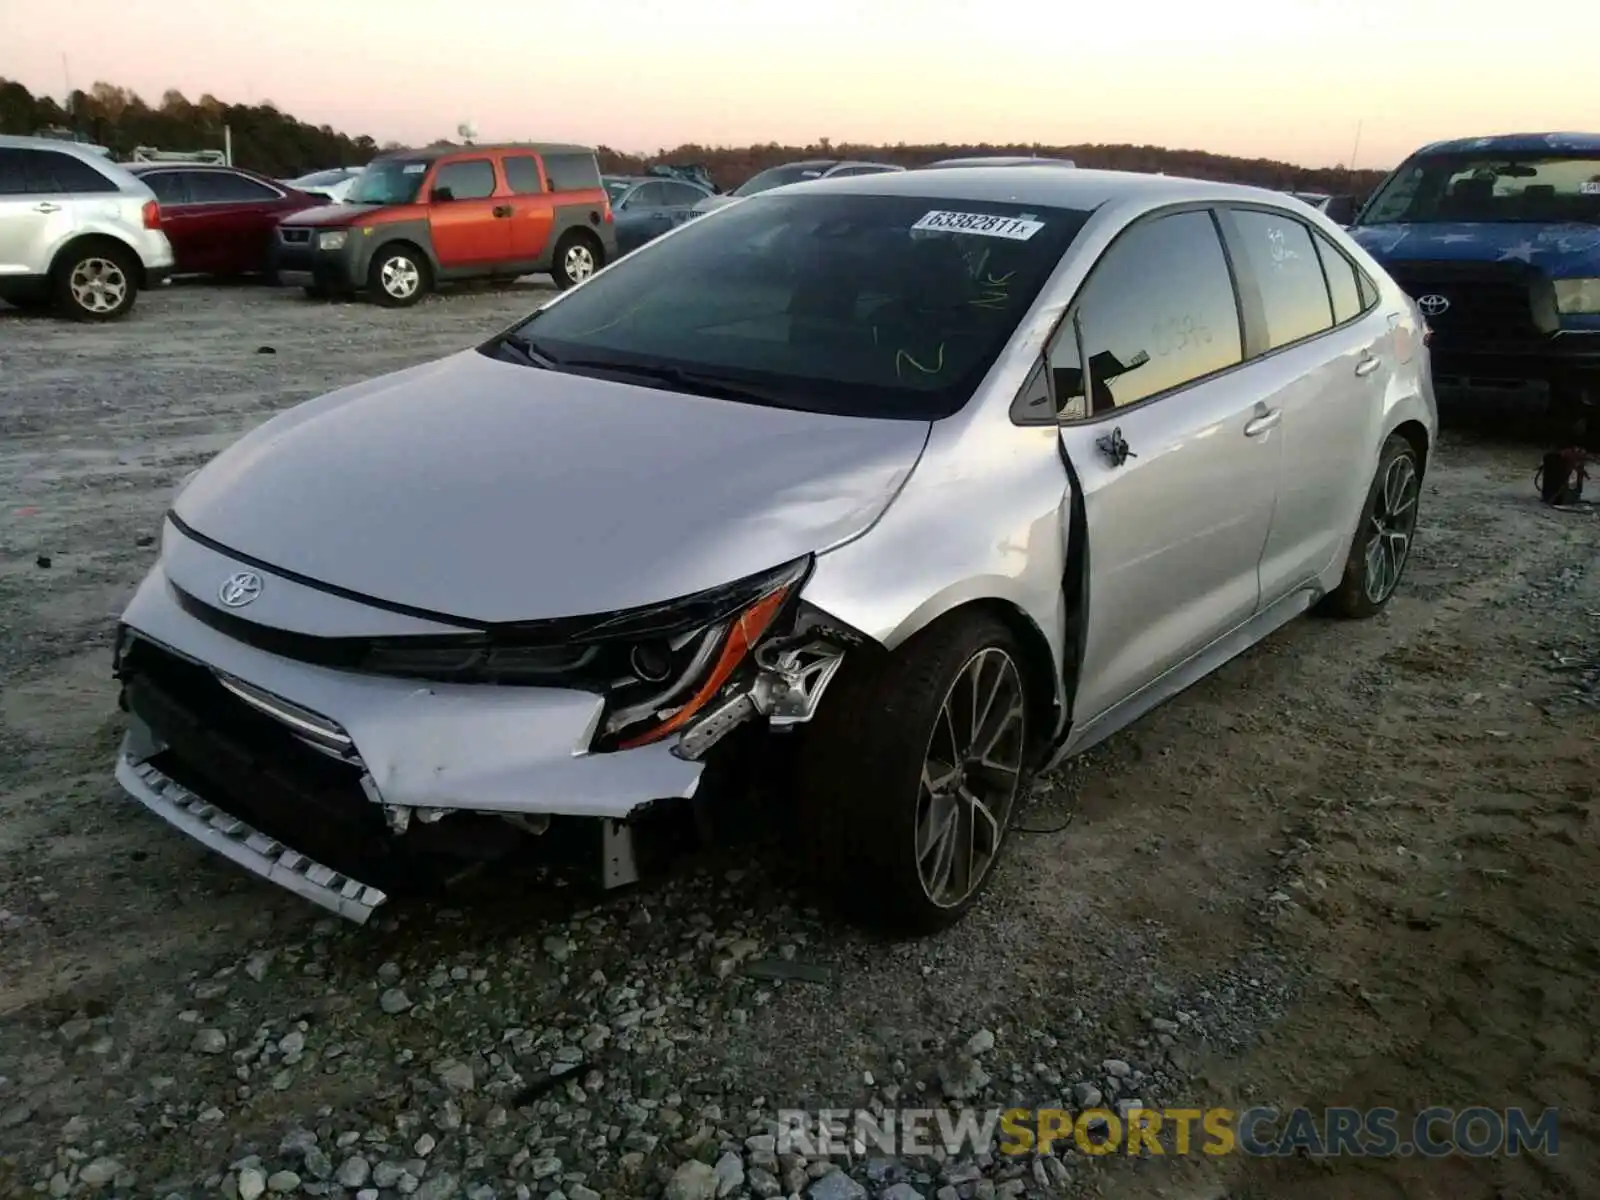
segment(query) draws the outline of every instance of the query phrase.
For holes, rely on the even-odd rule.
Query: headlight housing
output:
[[[1587,315],[1600,314],[1600,278],[1579,278],[1559,279],[1554,282],[1557,310],[1563,315]]]
[[[317,243],[319,249],[325,251],[336,251],[342,249],[347,242],[348,232],[340,229],[339,231],[322,232],[318,234]]]
[[[627,749],[661,740],[684,726],[720,692],[795,600],[813,561],[808,555],[771,571],[677,600],[595,617],[567,618],[505,626],[470,635],[366,640],[342,666],[380,674],[448,682],[554,687],[592,691],[606,696],[606,704],[593,749]]]

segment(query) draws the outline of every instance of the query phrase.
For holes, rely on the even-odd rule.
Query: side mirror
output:
[[[431,195],[431,200],[436,203],[452,202],[455,198],[452,189],[447,186],[433,188]]]

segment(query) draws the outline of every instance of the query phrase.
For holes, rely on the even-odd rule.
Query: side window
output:
[[[1327,282],[1333,306],[1333,317],[1335,324],[1341,324],[1358,316],[1366,306],[1362,300],[1355,266],[1322,234],[1314,233],[1315,244]]]
[[[120,190],[113,181],[86,162],[67,154],[45,151],[33,151],[31,190],[37,192],[76,194],[110,193]]]
[[[551,190],[555,192],[564,192],[597,189],[602,186],[598,166],[593,154],[575,153],[553,153],[544,155],[544,163]]]
[[[188,204],[190,197],[184,173],[175,171],[156,171],[141,174],[139,178],[151,188],[160,204],[170,205]]]
[[[524,155],[506,156],[503,160],[503,170],[507,184],[513,194],[526,195],[542,193],[543,187],[537,161],[533,157]]]
[[[1363,311],[1377,304],[1379,297],[1377,285],[1365,272],[1358,269],[1357,271],[1359,292]]]
[[[635,209],[661,207],[667,203],[665,186],[655,182],[647,182],[634,189],[627,199],[627,207]]]
[[[279,194],[270,187],[246,176],[226,171],[187,172],[192,201],[202,203],[252,203],[269,202],[279,198]]]
[[[1332,307],[1328,288],[1307,226],[1284,213],[1239,209],[1229,213],[1238,231],[1245,263],[1259,289],[1265,315],[1268,349],[1276,349],[1329,329],[1333,325]]]
[[[493,195],[496,185],[494,169],[490,159],[476,159],[451,162],[441,165],[436,174],[433,185],[433,190],[448,189],[454,201],[488,198]]]
[[[1094,268],[1049,353],[1052,385],[1061,419],[1080,418],[1127,406],[1242,362],[1242,336],[1232,278],[1211,213],[1197,210],[1160,217],[1134,226],[1115,241]],[[1093,404],[1086,400],[1074,322],[1080,326]]]
[[[699,190],[684,184],[669,181],[660,183],[663,195],[662,203],[669,206],[678,207],[688,207],[698,202],[706,194]]]

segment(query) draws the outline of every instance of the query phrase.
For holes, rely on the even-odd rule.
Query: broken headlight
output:
[[[610,614],[516,624],[466,635],[372,639],[351,648],[354,661],[338,664],[383,675],[465,683],[558,687],[596,692],[607,698],[595,749],[626,749],[662,739],[688,723],[741,667],[796,594],[812,563],[808,556],[771,571],[676,600]]]

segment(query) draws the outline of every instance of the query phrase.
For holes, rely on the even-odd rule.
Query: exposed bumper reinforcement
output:
[[[148,763],[137,761],[131,733],[120,751],[116,767],[116,780],[132,797],[173,826],[251,872],[348,919],[364,924],[388,898],[385,892],[311,859],[211,804]]]

